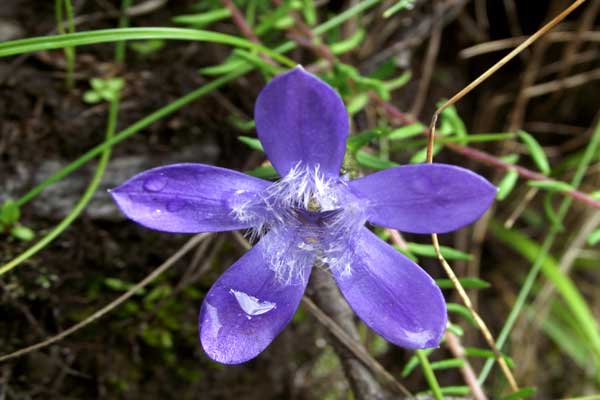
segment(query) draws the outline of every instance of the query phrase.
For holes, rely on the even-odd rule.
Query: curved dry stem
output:
[[[587,0],[577,0],[568,7],[557,16],[541,28],[477,78],[457,93],[436,110],[429,126],[427,150],[427,163],[433,163],[433,150],[435,139],[435,131],[437,120],[442,111],[460,100],[524,50],[559,23],[578,7]],[[506,362],[502,356],[490,331],[484,321],[474,309],[471,301],[463,287],[459,281],[451,267],[441,254],[437,235],[433,233],[432,238],[433,245],[437,256],[447,275],[448,275],[459,294],[464,304],[470,311],[479,329],[490,347],[494,353],[495,357],[514,392],[519,389],[516,381]]]
[[[209,234],[200,234],[193,237],[174,254],[137,284],[132,287],[126,292],[110,303],[83,320],[58,334],[43,341],[0,357],[0,362],[2,362],[25,355],[53,344],[76,332],[106,315],[138,292],[171,267],[181,258],[209,236]]]
[[[478,327],[495,356],[496,361],[498,362],[513,391],[518,391],[519,389],[518,385],[504,358],[503,358],[489,329],[483,320],[475,310],[469,297],[453,270],[441,253],[437,235],[432,233],[432,241],[437,256],[446,273],[452,282],[465,306],[468,308]]]

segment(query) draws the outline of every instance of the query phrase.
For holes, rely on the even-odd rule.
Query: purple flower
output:
[[[333,89],[316,77],[298,67],[273,79],[260,93],[255,106],[255,118],[258,135],[270,160],[282,179],[270,182],[230,170],[201,164],[176,164],[142,172],[111,192],[115,200],[126,215],[140,224],[156,230],[184,233],[209,232],[248,229],[261,240],[219,278],[206,295],[199,315],[200,341],[208,356],[223,364],[238,364],[254,358],[265,349],[291,320],[302,297],[313,266],[329,269],[346,299],[359,317],[373,330],[394,344],[413,349],[438,346],[445,329],[447,318],[444,299],[434,280],[416,264],[381,240],[364,226],[366,222],[415,233],[443,233],[457,229],[476,220],[489,207],[496,193],[495,188],[479,175],[459,167],[441,164],[425,164],[396,167],[351,181],[340,175],[349,129],[349,118],[341,99]]]

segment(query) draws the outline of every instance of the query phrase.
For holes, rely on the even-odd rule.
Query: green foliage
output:
[[[574,189],[571,185],[565,182],[555,181],[535,180],[531,180],[527,182],[529,186],[549,191],[564,192],[568,192]]]
[[[421,256],[431,257],[438,258],[433,245],[408,242],[407,245],[409,251],[416,255]],[[472,259],[471,255],[455,249],[445,246],[440,246],[440,251],[443,256],[448,260],[463,260],[467,261]]]
[[[563,272],[552,257],[549,256],[544,258],[541,264],[541,271],[553,284],[572,314],[577,325],[585,334],[588,340],[587,345],[591,355],[590,361],[597,365],[600,363],[600,329],[594,315],[576,286],[568,275]],[[510,230],[497,223],[493,223],[491,226],[493,234],[504,243],[524,257],[531,261],[535,260],[540,251],[540,246],[522,233],[514,230]]]
[[[589,235],[587,239],[587,243],[592,246],[595,245],[600,242],[600,229],[597,229]]]
[[[35,233],[29,228],[21,224],[19,220],[21,216],[19,204],[15,201],[11,199],[7,199],[0,207],[0,233],[4,233],[8,234],[12,237],[24,241],[30,241],[35,237]]]
[[[507,198],[514,188],[518,180],[519,176],[518,172],[514,169],[510,169],[503,178],[498,185],[498,191],[496,197],[497,200],[501,201]]]
[[[129,44],[130,48],[142,56],[149,56],[154,54],[161,50],[165,45],[164,40],[158,39],[151,39],[147,40],[139,41],[134,41]]]
[[[490,283],[486,281],[476,277],[464,277],[459,279],[459,281],[464,288],[471,289],[485,289],[491,287]],[[436,279],[436,283],[443,289],[450,289],[455,287],[450,279]]]
[[[398,12],[406,9],[409,10],[413,8],[414,6],[415,0],[399,0],[398,2],[389,8],[385,10],[383,14],[384,18],[388,18],[392,16]]]
[[[18,222],[20,217],[20,210],[18,205],[13,199],[7,199],[0,207],[0,224],[5,225],[12,225]]]
[[[546,155],[541,146],[533,136],[528,133],[524,131],[520,130],[518,134],[520,138],[528,149],[529,153],[539,169],[543,174],[548,175],[550,172],[550,168],[548,160]]]
[[[525,399],[534,395],[536,391],[536,389],[532,387],[525,387],[527,388],[522,388],[519,390],[501,398],[501,400],[514,400]]]
[[[96,78],[92,78],[90,81],[91,90],[85,91],[83,100],[88,103],[97,103],[103,101],[111,102],[118,98],[119,94],[123,87],[124,83],[123,78],[110,78],[106,79]]]
[[[202,29],[211,24],[218,21],[224,20],[230,17],[231,15],[229,10],[225,8],[221,8],[201,13],[188,15],[180,15],[172,18],[172,21],[177,24],[189,26],[198,29]]]

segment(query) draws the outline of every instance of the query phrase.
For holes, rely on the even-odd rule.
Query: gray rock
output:
[[[218,159],[219,149],[215,143],[210,142],[201,145],[189,146],[182,151],[159,155],[150,154],[114,157],[109,163],[99,188],[84,211],[88,218],[108,220],[118,220],[124,218],[113,202],[107,190],[116,187],[136,174],[150,168],[173,163],[194,162],[213,164]],[[63,219],[83,194],[95,171],[96,163],[92,162],[49,187],[26,207],[37,217],[53,219]],[[21,166],[17,169],[18,174],[10,176],[3,186],[10,197],[16,198],[16,193],[22,194],[29,190],[30,181],[34,184],[41,182],[66,165],[63,161],[48,160],[36,167],[30,167]],[[27,179],[28,175],[34,178]]]

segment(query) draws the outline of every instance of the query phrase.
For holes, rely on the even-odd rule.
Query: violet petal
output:
[[[241,229],[249,227],[251,223],[240,221],[233,212],[235,205],[240,204],[268,186],[269,182],[227,169],[200,164],[175,164],[145,171],[135,176],[110,192],[124,214],[136,222],[150,228],[163,231],[185,233],[224,231]]]
[[[264,87],[257,99],[254,112],[257,132],[267,155],[280,176],[284,176],[301,161],[303,165],[313,166],[319,165],[322,172],[328,176],[338,176],[343,161],[349,129],[349,118],[342,99],[329,85],[299,66],[276,77]]]
[[[351,275],[337,275],[335,278],[344,296],[354,311],[369,327],[389,341],[399,346],[413,349],[437,347],[444,333],[447,320],[446,306],[441,291],[432,278],[416,264],[377,237],[367,229],[363,228],[357,241]]]
[[[480,175],[460,167],[444,164],[417,164],[398,167],[378,172],[349,182],[352,191],[367,202],[367,219],[372,223],[412,233],[443,233],[455,230],[475,221],[489,208],[496,194],[496,188]]]
[[[268,268],[264,255],[266,245],[269,240],[280,240],[269,233],[253,248],[228,269],[213,285],[204,300],[199,316],[200,340],[204,350],[211,359],[224,364],[239,364],[254,358],[266,348],[291,320],[303,295],[312,265],[306,265],[306,281],[286,284],[277,279],[274,272]]]

